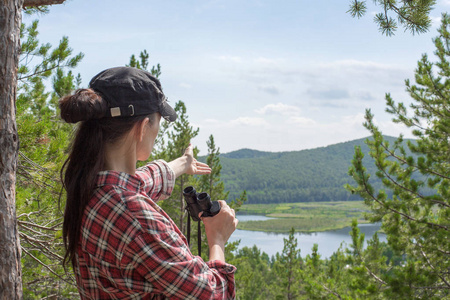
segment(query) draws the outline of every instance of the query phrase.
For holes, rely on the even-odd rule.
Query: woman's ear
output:
[[[139,141],[142,142],[144,138],[146,127],[147,124],[149,124],[149,118],[145,118],[144,120],[137,125],[137,137],[139,137]]]

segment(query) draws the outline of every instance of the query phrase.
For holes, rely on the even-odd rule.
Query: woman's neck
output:
[[[106,146],[105,157],[105,161],[104,170],[112,170],[121,172],[125,172],[132,175],[135,175],[137,159],[136,156],[136,143],[129,135],[123,139],[113,144],[109,144]]]

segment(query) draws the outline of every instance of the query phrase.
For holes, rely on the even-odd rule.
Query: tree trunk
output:
[[[22,291],[20,251],[20,247],[15,208],[15,185],[18,148],[19,144],[15,116],[15,102],[17,90],[17,78],[18,60],[20,53],[20,42],[21,8],[24,0],[2,0],[0,4],[0,299],[22,299]]]

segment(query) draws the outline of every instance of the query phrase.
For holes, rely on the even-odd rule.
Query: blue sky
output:
[[[432,13],[435,26],[427,33],[414,36],[400,29],[393,37],[383,37],[372,20],[378,9],[368,0],[368,14],[361,19],[353,19],[348,13],[349,0],[269,1],[258,0],[164,1],[68,0],[64,5],[51,6],[49,14],[40,17],[40,40],[56,45],[62,36],[68,36],[73,52],[83,52],[86,56],[74,72],[82,74],[84,88],[94,75],[106,68],[127,64],[131,55],[146,49],[150,55],[150,64],[160,63],[162,68],[161,82],[165,93],[173,104],[180,99],[185,102],[190,122],[200,129],[200,135],[192,141],[201,150],[200,154],[206,154],[206,141],[211,133],[223,153],[243,148],[267,151],[289,151],[315,148],[368,136],[368,131],[362,126],[365,109],[371,108],[377,123],[385,134],[396,135],[406,130],[390,122],[391,116],[385,113],[385,93],[390,92],[396,101],[410,102],[405,92],[404,79],[413,78],[417,62],[424,52],[431,56],[434,49],[432,40],[437,34],[440,14],[450,9],[450,0],[440,0]],[[28,23],[36,17],[24,16],[24,22]]]

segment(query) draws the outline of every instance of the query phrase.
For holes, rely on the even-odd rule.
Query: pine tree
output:
[[[356,148],[353,162],[349,172],[357,185],[346,188],[360,195],[371,208],[372,212],[368,219],[373,222],[382,222],[382,228],[386,232],[389,244],[397,255],[404,255],[406,259],[404,265],[394,266],[389,275],[381,276],[387,288],[386,295],[396,298],[413,298],[442,299],[450,296],[450,251],[450,175],[450,66],[449,62],[450,50],[450,17],[444,13],[438,37],[434,41],[436,49],[437,62],[431,62],[425,53],[419,62],[415,74],[415,85],[406,79],[406,89],[414,102],[410,105],[412,116],[403,103],[396,104],[390,95],[386,94],[387,111],[394,116],[393,121],[404,125],[411,129],[413,135],[418,139],[414,142],[408,142],[407,150],[403,145],[403,136],[399,137],[392,145],[386,141],[374,122],[374,117],[370,110],[366,110],[366,121],[364,125],[371,133],[372,137],[367,143],[371,150],[370,154],[378,169],[375,175],[383,181],[384,189],[376,191],[371,184],[370,176],[367,172],[362,162],[363,155],[360,148]],[[387,191],[391,191],[393,197],[388,197]]]
[[[206,142],[208,147],[208,155],[206,160],[206,164],[211,167],[211,173],[200,177],[200,186],[201,191],[206,192],[210,195],[211,199],[216,200],[226,200],[228,196],[228,192],[225,192],[224,182],[221,179],[220,175],[222,167],[220,160],[220,148],[216,147],[213,135],[210,135],[208,141]]]
[[[161,74],[161,67],[159,63],[153,66],[151,70],[148,70],[149,59],[149,55],[147,51],[144,48],[144,50],[140,52],[139,58],[138,60],[134,54],[130,57],[130,62],[126,66],[130,67],[134,67],[140,69],[148,71],[154,76],[157,78],[159,78]]]
[[[247,195],[247,194],[246,190],[244,190],[239,197],[233,200],[229,203],[229,206],[235,210],[237,212],[238,212],[241,206],[248,200]]]
[[[301,287],[300,277],[301,273],[302,259],[300,255],[300,250],[301,249],[297,248],[298,244],[297,240],[294,235],[295,235],[295,230],[293,227],[290,231],[288,238],[284,238],[284,247],[282,252],[279,256],[277,253],[277,263],[273,266],[278,275],[278,282],[281,288],[279,291],[284,299],[297,299],[299,295],[299,291]]]
[[[178,101],[174,108],[178,116],[176,121],[171,126],[171,127],[167,132],[167,142],[165,158],[168,160],[172,160],[179,157],[184,154],[185,150],[189,145],[191,140],[198,135],[199,129],[190,125],[188,118],[186,106],[183,101]],[[184,174],[177,178],[175,187],[170,198],[162,203],[162,206],[176,222],[182,232],[186,232],[186,226],[185,222],[186,216],[186,208],[183,193],[184,188],[190,185],[197,186],[195,177]],[[198,152],[198,148],[194,148],[194,157],[196,157]]]

